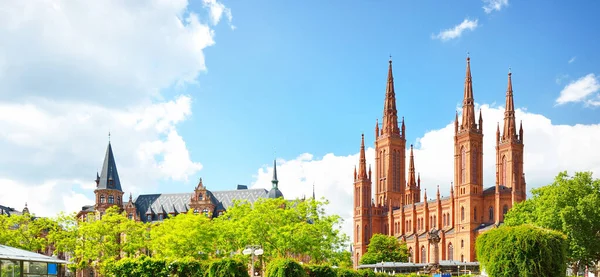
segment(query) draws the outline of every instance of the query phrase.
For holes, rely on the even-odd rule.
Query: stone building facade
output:
[[[409,262],[427,263],[433,260],[433,247],[428,242],[427,234],[431,229],[439,230],[440,239],[438,261],[448,260],[466,262],[476,261],[475,250],[475,241],[478,235],[501,224],[507,211],[516,203],[526,199],[526,184],[523,169],[523,132],[522,123],[517,131],[514,106],[511,73],[508,74],[505,115],[502,131],[499,122],[496,133],[496,184],[485,188],[483,182],[483,119],[481,111],[476,121],[470,62],[467,58],[462,111],[462,119],[455,115],[454,130],[454,179],[447,197],[441,197],[439,185],[434,199],[429,201],[426,190],[421,195],[421,181],[414,164],[413,145],[410,146],[408,166],[406,162],[406,129],[404,118],[398,120],[391,59],[389,65],[382,123],[375,126],[375,171],[373,177],[371,167],[367,168],[365,155],[364,134],[361,142],[359,166],[354,170],[354,248],[353,259],[355,267],[366,250],[372,235],[379,233],[394,236],[400,240],[405,241],[409,250]]]

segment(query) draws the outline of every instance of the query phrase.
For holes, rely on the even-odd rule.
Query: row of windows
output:
[[[471,183],[477,183],[478,177],[479,166],[478,159],[479,155],[478,150],[475,146],[471,151],[470,156],[471,154],[471,165],[473,165],[471,168],[471,179],[472,179]],[[467,162],[466,151],[465,147],[461,147],[461,156],[460,179],[460,184],[465,184],[467,181],[466,175],[467,167]]]
[[[491,205],[488,210],[488,219],[489,221],[493,221],[494,219],[494,209]],[[465,219],[465,208],[463,207],[461,207],[461,221],[464,221]],[[476,206],[473,210],[473,219],[476,223],[477,219],[477,210]],[[504,204],[503,209],[502,215],[505,215],[508,211],[508,205]]]
[[[108,198],[108,204],[115,204],[115,203],[115,199],[113,195],[109,195]],[[105,195],[100,195],[100,203],[106,203],[106,199]],[[119,196],[117,196],[117,202],[116,204],[121,204],[121,197]]]
[[[447,260],[452,261],[454,260],[454,248],[452,244],[453,243],[448,243],[447,248]],[[421,246],[421,252],[420,263],[424,263],[428,262],[427,255],[427,250],[425,246]],[[414,259],[414,252],[412,248],[413,247],[409,248],[409,262],[416,262]],[[461,262],[464,262],[464,255],[461,255]],[[460,240],[463,244],[464,247],[464,241]]]

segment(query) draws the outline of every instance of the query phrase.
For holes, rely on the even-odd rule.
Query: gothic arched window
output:
[[[473,212],[474,212],[473,220],[476,222],[477,220],[477,208],[475,207]]]
[[[492,206],[490,206],[489,209],[489,220],[492,221],[494,220],[494,211]]]
[[[464,207],[461,207],[461,221],[464,221],[465,219],[465,211]]]
[[[414,262],[414,252],[412,248],[413,247],[409,248],[409,261],[407,262]]]
[[[501,168],[502,166],[501,175],[502,181],[501,185],[507,186],[506,185],[507,179],[507,165],[506,156],[504,156],[502,157],[502,161]]]
[[[106,196],[102,195],[100,197],[100,203],[105,203],[105,197]]]
[[[108,199],[108,203],[110,204],[114,204],[114,196],[113,195],[109,195]]]
[[[463,184],[466,182],[466,151],[464,147],[462,147],[461,150],[461,181],[460,179],[462,185]]]
[[[472,172],[472,177],[471,183],[477,184],[478,164],[478,150],[476,147],[472,150],[471,154],[471,158],[472,164],[471,168]]]
[[[427,261],[426,250],[424,246],[422,246],[421,249],[421,261],[419,262],[423,263],[426,263]]]
[[[453,259],[453,253],[454,251],[452,243],[448,243],[447,252],[448,252],[447,257],[448,255],[448,260],[452,261]]]
[[[508,206],[505,204],[503,207],[503,217],[508,211]]]

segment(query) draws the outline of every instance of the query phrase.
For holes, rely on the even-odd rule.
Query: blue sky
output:
[[[441,128],[453,120],[455,107],[462,101],[466,51],[471,54],[476,102],[503,105],[508,67],[512,67],[516,105],[532,112],[543,114],[556,124],[597,123],[600,113],[598,109],[585,109],[579,104],[554,105],[565,84],[598,70],[600,42],[598,36],[600,25],[594,13],[600,4],[593,1],[578,4],[541,1],[511,1],[508,6],[489,14],[485,13],[480,1],[358,1],[350,4],[339,1],[224,1],[233,12],[236,29],[232,31],[223,25],[217,29],[216,46],[206,50],[207,72],[198,77],[199,85],[185,89],[194,98],[192,118],[181,125],[181,134],[185,137],[192,156],[201,159],[205,169],[198,173],[217,186],[231,187],[235,183],[251,183],[258,166],[271,163],[275,148],[277,157],[289,159],[307,151],[318,157],[330,153],[348,155],[358,151],[360,133],[364,131],[370,144],[376,117],[381,117],[389,54],[393,59],[399,114],[405,116],[409,141],[413,141],[429,130]],[[464,19],[477,20],[477,28],[463,32],[460,37],[444,42],[431,36],[461,23]],[[568,74],[558,85],[556,79]]]
[[[317,195],[331,200],[328,211],[343,216],[345,231],[351,227],[353,167],[357,164],[361,132],[365,133],[368,163],[372,163],[375,120],[382,116],[389,55],[393,56],[398,113],[406,119],[408,143],[415,143],[415,164],[430,198],[439,185],[442,196],[448,195],[452,172],[454,113],[462,101],[466,52],[470,52],[475,100],[484,113],[484,186],[494,185],[494,131],[503,116],[508,67],[512,68],[517,121],[522,119],[525,131],[525,171],[528,189],[545,185],[561,170],[600,172],[600,74],[598,2],[486,0],[480,1],[264,1],[195,0],[163,1],[156,0],[79,2],[67,0],[9,2],[0,9],[0,116],[0,204],[21,209],[26,201],[31,211],[45,217],[61,211],[71,212],[93,203],[95,173],[102,166],[109,130],[123,189],[134,196],[145,193],[191,192],[200,176],[210,190],[234,189],[237,183],[269,189],[273,158],[277,158],[280,187],[287,199],[310,195],[313,184]]]

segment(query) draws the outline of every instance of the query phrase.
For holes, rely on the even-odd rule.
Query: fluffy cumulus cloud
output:
[[[483,8],[485,13],[491,13],[495,11],[499,11],[503,8],[507,6],[508,6],[508,0],[483,0],[484,5]]]
[[[21,209],[26,201],[31,210],[39,215],[51,215],[59,211],[73,211],[93,201],[87,197],[94,188],[95,171],[100,169],[106,148],[108,131],[112,132],[112,142],[122,180],[134,194],[157,185],[158,180],[165,179],[183,181],[202,168],[201,164],[191,159],[184,141],[177,131],[177,125],[191,116],[191,96],[181,95],[166,100],[161,93],[164,89],[176,89],[195,82],[197,75],[206,70],[203,52],[205,48],[215,44],[213,27],[224,17],[231,23],[231,11],[220,2],[207,0],[199,12],[206,12],[207,16],[190,11],[187,0],[161,1],[70,1],[62,0],[44,1],[7,1],[0,10],[0,70],[0,154],[0,186],[4,190],[0,196],[0,204]]]
[[[464,19],[461,23],[451,28],[441,31],[437,34],[431,34],[432,39],[438,39],[442,41],[446,41],[458,38],[467,30],[472,31],[477,28],[478,24],[478,19],[472,20],[468,19]]]
[[[560,93],[560,96],[556,100],[556,104],[559,105],[565,104],[571,102],[581,102],[589,106],[600,106],[600,82],[598,76],[592,73],[591,73],[567,84]]]
[[[516,112],[516,119],[523,122],[525,147],[524,168],[528,189],[534,188],[550,183],[559,171],[568,170],[569,172],[589,170],[596,172],[596,177],[600,172],[600,157],[596,153],[600,152],[600,147],[593,139],[600,136],[600,124],[592,125],[557,125],[545,116],[528,112],[519,108]],[[309,197],[314,183],[317,197],[324,197],[330,200],[329,212],[341,215],[344,220],[343,229],[348,235],[352,235],[353,169],[358,162],[358,154],[343,156],[328,154],[321,158],[315,158],[309,154],[302,154],[296,159],[278,161],[278,174],[282,191],[287,198],[293,198],[305,195]],[[416,170],[421,173],[422,187],[428,191],[428,198],[434,198],[438,184],[443,197],[449,195],[450,184],[453,180],[453,146],[454,124],[449,120],[447,125],[428,132],[413,142],[415,146],[414,153]],[[495,137],[498,121],[502,129],[504,107],[481,105],[481,109],[484,117],[484,179],[485,187],[493,186],[495,182]],[[272,172],[271,166],[259,169],[255,186],[263,186],[269,182]],[[367,163],[374,164],[374,148],[367,148]],[[357,137],[357,149],[361,141]],[[410,129],[410,122],[407,122],[407,129]]]

